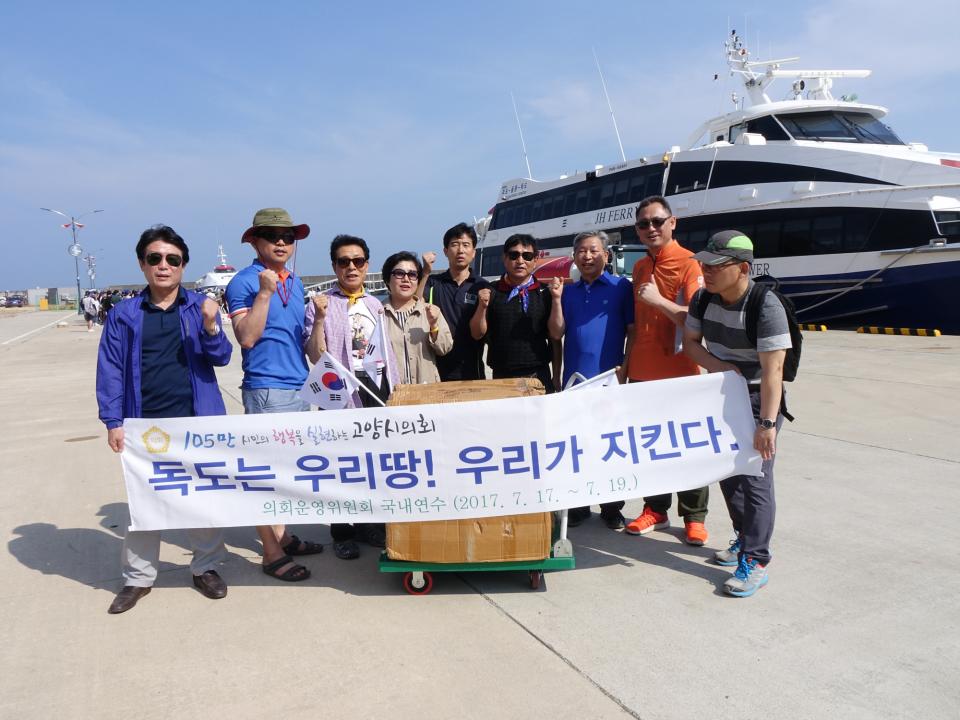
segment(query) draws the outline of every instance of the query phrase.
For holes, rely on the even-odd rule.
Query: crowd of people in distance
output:
[[[94,332],[96,326],[103,326],[109,311],[124,299],[135,297],[136,293],[132,290],[123,291],[115,290],[106,290],[100,291],[88,290],[81,299],[81,307],[88,332]]]
[[[665,198],[655,195],[640,202],[635,213],[636,234],[648,252],[634,267],[631,280],[608,272],[608,237],[601,231],[582,232],[574,238],[573,259],[580,279],[565,283],[559,277],[543,283],[533,275],[539,251],[536,237],[515,233],[502,245],[503,275],[492,283],[473,273],[478,235],[468,224],[454,225],[442,238],[448,270],[432,273],[436,253],[395,252],[384,260],[381,272],[389,293],[382,303],[364,289],[371,251],[363,238],[342,234],[332,240],[328,253],[337,284],[305,301],[304,285],[289,267],[296,243],[310,236],[309,225],[295,224],[285,209],[260,209],[240,240],[251,245],[255,258],[230,281],[223,297],[243,359],[242,403],[246,414],[310,411],[299,393],[313,364],[326,352],[354,373],[369,392],[353,392],[350,407],[371,407],[397,384],[485,379],[529,377],[539,379],[548,393],[559,391],[574,379],[616,370],[620,383],[641,382],[731,370],[745,377],[757,426],[752,444],[764,460],[760,476],[735,475],[720,482],[735,538],[711,560],[736,569],[722,587],[729,596],[749,597],[766,584],[775,513],[773,474],[777,433],[788,414],[783,386],[784,359],[792,341],[786,311],[775,293],[762,291],[751,278],[753,242],[735,229],[714,234],[703,251],[693,254],[673,237],[678,222]],[[233,348],[222,329],[219,301],[182,288],[182,276],[189,259],[188,245],[172,228],[159,224],[143,232],[135,251],[148,285],[142,293],[113,304],[101,335],[97,375],[99,412],[111,450],[123,451],[125,418],[225,415],[214,369],[229,364]],[[157,576],[160,532],[127,532],[123,547],[123,585],[108,612],[125,613],[149,592]],[[311,571],[296,558],[322,552],[323,544],[298,537],[281,524],[255,528],[262,545],[262,571],[287,583],[307,580]],[[194,552],[191,569],[195,586],[209,598],[224,598],[228,587],[216,568],[226,555],[221,530],[205,529],[187,533]],[[600,506],[600,517],[609,529],[639,536],[668,527],[672,495],[646,497],[641,515],[628,521],[621,501]],[[385,547],[383,524],[332,524],[332,552],[342,560],[358,558],[362,545]],[[705,545],[709,490],[705,487],[676,494],[687,544]],[[381,320],[389,337],[387,371],[380,382],[364,370],[364,357],[376,327]],[[592,516],[589,506],[570,510],[569,525],[575,527]]]

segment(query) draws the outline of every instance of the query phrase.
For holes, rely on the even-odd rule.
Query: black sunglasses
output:
[[[393,269],[390,274],[393,278],[400,279],[407,278],[415,280],[419,278],[420,274],[417,270],[408,270],[406,271],[398,269]]]
[[[347,257],[344,256],[336,258],[336,265],[341,269],[347,269],[351,264],[358,269],[363,268],[368,262],[365,257]]]
[[[649,219],[640,220],[636,221],[636,227],[640,229],[647,229],[652,226],[658,229],[662,227],[672,216],[668,216],[664,217],[656,217]]]
[[[265,240],[274,244],[278,244],[282,240],[287,244],[293,244],[296,240],[296,235],[293,231],[279,232],[269,232],[261,231],[256,234],[256,237]]]
[[[505,254],[509,260],[514,261],[522,257],[524,261],[528,262],[533,261],[536,256],[535,252],[529,251],[522,252],[518,251],[510,251]]]
[[[164,255],[155,251],[154,253],[150,253],[145,256],[145,262],[150,266],[158,266],[164,258],[165,258],[168,265],[172,267],[179,267],[183,262],[183,258],[181,255],[171,254]]]

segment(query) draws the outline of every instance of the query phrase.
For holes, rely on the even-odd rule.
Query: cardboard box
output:
[[[539,560],[549,557],[552,537],[552,513],[536,513],[478,519],[387,524],[387,555],[393,560],[446,563],[518,561]],[[421,385],[399,385],[394,389],[388,404],[392,406],[471,401],[542,395],[544,390],[539,380],[528,378],[450,382]]]

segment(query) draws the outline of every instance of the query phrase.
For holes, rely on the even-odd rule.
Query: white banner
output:
[[[736,474],[759,475],[762,460],[752,447],[755,426],[743,377],[731,372],[533,397],[449,404],[254,415],[164,419],[130,419],[125,422],[125,447],[122,457],[133,530],[347,522],[396,522],[472,518],[557,510],[701,487]]]

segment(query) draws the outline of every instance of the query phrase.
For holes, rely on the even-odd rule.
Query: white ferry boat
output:
[[[605,230],[618,245],[639,243],[632,223],[637,202],[648,195],[665,195],[679,219],[676,236],[684,246],[698,252],[715,230],[739,229],[753,239],[755,247],[754,275],[778,277],[782,291],[794,301],[800,321],[933,328],[960,334],[960,315],[951,294],[960,279],[960,154],[930,151],[924,144],[903,142],[882,120],[888,110],[830,94],[833,78],[867,77],[870,71],[784,70],[782,66],[798,58],[754,62],[735,32],[726,43],[728,66],[743,82],[744,98],[734,98],[738,109],[704,122],[683,147],[550,181],[517,178],[503,183],[492,215],[483,221],[478,267],[481,274],[492,278],[502,273],[500,247],[512,233],[532,233],[543,248],[542,262],[568,269],[573,237],[584,230]],[[773,101],[766,88],[779,77],[793,81],[788,100]]]
[[[197,282],[196,288],[200,291],[211,290],[221,290],[225,289],[230,280],[236,275],[237,270],[232,266],[228,264],[227,259],[222,244],[218,244],[218,263],[213,269],[202,276]]]

